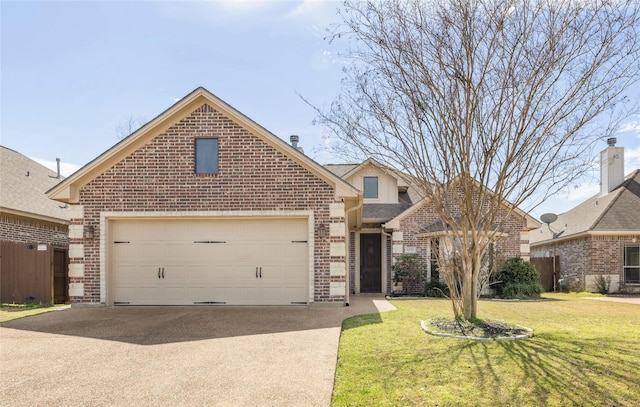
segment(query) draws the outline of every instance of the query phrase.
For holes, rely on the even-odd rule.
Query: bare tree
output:
[[[585,171],[591,159],[595,142],[613,134],[621,120],[637,110],[637,101],[627,99],[624,92],[640,78],[639,9],[638,0],[385,0],[364,2],[348,0],[340,13],[345,22],[333,28],[331,39],[349,40],[348,62],[341,92],[328,110],[318,110],[318,122],[328,126],[335,135],[340,152],[358,157],[367,156],[414,175],[419,190],[447,226],[449,235],[441,262],[449,270],[445,275],[454,297],[455,318],[475,319],[483,257],[491,242],[497,240],[503,221],[518,207],[527,204],[529,209],[574,182]]]
[[[121,140],[127,137],[134,132],[143,126],[148,121],[144,118],[139,116],[136,117],[132,115],[123,120],[117,124],[114,128],[115,133],[118,139]]]

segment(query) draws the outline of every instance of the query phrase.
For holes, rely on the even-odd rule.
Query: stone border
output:
[[[447,333],[441,332],[437,332],[432,330],[427,327],[426,321],[422,320],[421,319],[420,323],[422,330],[429,334],[436,336],[470,340],[481,341],[490,341],[513,340],[517,340],[531,338],[534,334],[533,329],[524,326],[516,325],[518,327],[527,330],[527,333],[525,334],[518,335],[506,337],[478,337],[458,335]]]

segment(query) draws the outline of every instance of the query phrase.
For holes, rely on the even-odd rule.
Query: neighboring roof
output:
[[[69,218],[68,211],[60,207],[60,203],[47,198],[46,191],[60,182],[56,177],[56,173],[27,157],[6,147],[0,146],[0,163],[1,167],[0,178],[0,211],[24,217],[32,218],[57,223],[68,223]]]
[[[562,231],[561,235],[554,239],[548,227],[544,226],[530,234],[530,242],[532,246],[576,238],[588,234],[623,234],[627,233],[640,234],[640,168],[627,176],[622,184],[606,195],[602,196],[598,193],[569,211],[559,215],[557,220],[550,225],[555,233]]]
[[[337,197],[359,199],[360,192],[355,188],[258,124],[204,88],[199,87],[166,110],[158,116],[102,154],[55,187],[48,191],[48,197],[62,202],[75,203],[79,201],[79,189],[109,169],[171,126],[203,105],[207,104],[274,148],[331,185],[335,186],[335,193]]]

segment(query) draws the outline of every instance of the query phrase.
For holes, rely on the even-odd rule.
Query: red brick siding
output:
[[[22,218],[5,215],[0,216],[0,240],[5,241],[32,243],[46,243],[60,247],[67,247],[69,243],[68,232],[68,226],[63,224],[57,224],[31,219]]]
[[[591,246],[590,237],[585,237],[555,244],[555,248],[550,246],[551,253],[559,256],[560,264],[560,282],[562,289],[568,289],[572,291],[582,291],[585,287],[585,274],[589,273],[591,266]]]
[[[619,282],[622,290],[627,290],[632,287],[624,287],[624,250],[625,244],[630,243],[636,244],[640,239],[640,234],[633,236],[591,236],[591,274],[619,274]]]
[[[80,204],[84,206],[84,224],[95,226],[94,240],[81,239],[76,242],[85,244],[85,258],[71,261],[85,263],[85,277],[70,282],[84,282],[85,294],[83,298],[72,298],[78,302],[100,302],[99,251],[99,214],[104,211],[187,211],[258,210],[313,210],[316,224],[345,221],[340,218],[329,219],[329,204],[335,200],[333,187],[212,108],[205,104],[82,188],[80,192]],[[330,297],[330,281],[346,281],[344,276],[330,277],[329,262],[329,237],[321,238],[315,235],[315,302],[342,302],[344,297]],[[195,137],[217,137],[219,141],[219,172],[215,174],[195,174]],[[332,257],[332,261],[345,261],[344,257]],[[344,241],[344,238],[331,238],[331,241]]]
[[[413,246],[417,248],[417,253],[421,256],[428,262],[428,250],[430,238],[416,236],[427,227],[426,226],[435,222],[440,219],[438,215],[433,208],[427,204],[400,222],[400,229],[403,233],[403,244],[406,250],[406,246]],[[520,253],[521,244],[526,244],[529,240],[521,240],[521,233],[524,229],[524,219],[514,214],[512,214],[508,219],[504,220],[500,226],[506,236],[498,238],[495,244],[496,255],[506,259],[518,256],[528,256],[529,253]]]
[[[618,274],[620,291],[633,290],[633,287],[624,287],[623,258],[624,243],[633,243],[633,239],[640,240],[640,235],[634,236],[586,236],[581,238],[564,241],[555,244],[555,254],[560,257],[560,277],[567,288],[573,291],[585,291],[585,275],[592,274]],[[551,256],[554,245],[536,246],[536,252]]]

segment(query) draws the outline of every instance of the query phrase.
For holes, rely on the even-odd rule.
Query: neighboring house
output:
[[[412,185],[411,177],[398,171],[384,166],[371,158],[360,164],[342,165],[327,165],[326,167],[363,192],[363,205],[349,225],[349,270],[350,292],[355,293],[391,293],[395,290],[392,267],[395,257],[405,254],[418,254],[425,260],[427,267],[427,279],[442,279],[437,269],[435,250],[443,250],[440,246],[448,235],[448,231],[430,205],[428,200],[423,200]],[[504,222],[500,236],[494,243],[495,253],[503,258],[519,256],[529,259],[529,231],[539,227],[540,223],[515,207],[510,218]]]
[[[346,304],[351,293],[391,293],[391,258],[401,253],[417,252],[427,256],[432,235],[424,229],[436,219],[402,175],[367,159],[363,164],[323,167],[303,154],[295,143],[290,146],[203,88],[197,89],[48,192],[50,198],[71,205],[69,292],[73,303],[116,305],[123,304],[214,304],[247,305]],[[535,221],[517,211],[500,247],[509,255],[528,255],[527,231]]]
[[[61,203],[46,198],[46,191],[60,182],[59,175],[16,151],[0,146],[0,282],[0,303],[20,303],[31,302],[47,304],[68,302],[67,292],[68,284],[66,275],[67,267],[68,229],[69,219],[68,212]]]
[[[640,169],[624,177],[624,147],[615,147],[615,139],[610,139],[610,146],[601,152],[601,192],[569,211],[559,215],[556,221],[531,234],[532,256],[539,257],[559,256],[560,282],[563,288],[578,291],[586,290],[594,292],[598,290],[598,280],[610,281],[610,292],[640,292]]]

